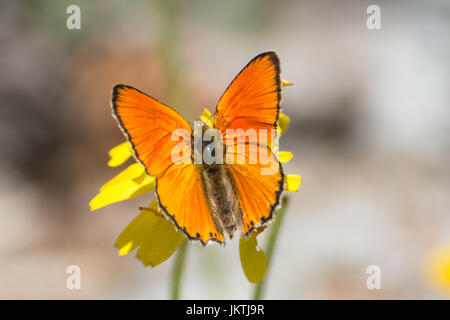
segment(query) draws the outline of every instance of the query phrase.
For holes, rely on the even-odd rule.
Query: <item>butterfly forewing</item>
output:
[[[222,131],[225,139],[227,135],[226,129],[231,129],[235,131],[241,130],[246,131],[253,128],[258,136],[260,128],[269,131],[268,141],[274,137],[270,137],[271,131],[275,129],[280,107],[281,91],[280,70],[279,59],[275,52],[267,52],[259,55],[252,59],[241,71],[231,83],[221,97],[216,108],[216,113],[214,119],[214,127]]]
[[[176,111],[138,90],[129,86],[122,85],[118,85],[113,88],[112,106],[114,115],[118,121],[119,125],[127,138],[131,143],[136,157],[145,168],[148,174],[158,177],[162,176],[169,166],[173,164],[172,157],[172,151],[180,142],[181,138],[178,140],[172,140],[172,133],[176,130],[185,134],[185,141],[190,141],[191,129],[189,125]]]

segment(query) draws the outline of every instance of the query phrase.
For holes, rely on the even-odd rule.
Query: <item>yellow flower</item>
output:
[[[137,249],[136,257],[141,260],[144,265],[154,267],[167,260],[183,242],[185,238],[184,234],[176,229],[171,220],[167,219],[158,207],[158,203],[155,199],[148,208],[141,208],[140,214],[125,228],[116,241],[115,246],[119,251],[119,255],[125,255]],[[132,198],[154,190],[156,182],[155,177],[147,175],[144,168],[137,162],[128,167],[100,188],[100,192],[91,200],[89,204],[92,211],[99,209],[110,204]],[[241,262],[245,275],[250,282],[255,283],[263,279],[266,271],[266,260],[264,252],[258,247],[256,237],[266,228],[261,226],[246,239],[241,238],[239,247]],[[120,166],[133,156],[130,142],[125,142],[113,148],[109,152],[110,159],[107,165],[113,167]],[[301,176],[290,174],[285,174],[285,191],[298,191],[301,181]],[[284,114],[280,112],[277,128],[280,137],[288,129],[289,125],[289,118]],[[275,153],[282,164],[291,160],[293,153],[286,151],[279,151],[274,148]],[[212,127],[213,115],[205,108],[200,119]],[[288,81],[283,81],[283,85],[290,85]]]
[[[432,250],[429,254],[426,261],[425,268],[427,279],[431,286],[437,289],[450,298],[450,242],[442,244]]]

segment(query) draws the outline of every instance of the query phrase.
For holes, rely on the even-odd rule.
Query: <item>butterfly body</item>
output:
[[[284,177],[281,165],[271,149],[271,142],[261,138],[263,130],[269,130],[273,139],[280,109],[281,91],[280,71],[278,56],[273,52],[267,52],[259,55],[250,61],[226,89],[219,101],[211,126],[206,124],[202,126],[200,133],[203,138],[208,132],[211,139],[196,141],[196,127],[192,128],[176,111],[142,92],[129,86],[121,85],[114,86],[112,102],[113,114],[132,147],[135,157],[145,168],[147,173],[156,177],[156,195],[161,209],[190,240],[198,240],[204,245],[211,241],[222,243],[233,236],[236,231],[246,238],[257,227],[270,221],[283,189]],[[181,150],[188,150],[187,154],[177,161],[173,161],[173,151],[181,145]],[[173,138],[173,133],[181,129],[182,142]],[[236,144],[230,146],[230,141]]]
[[[229,172],[225,164],[202,164],[199,168],[201,172],[203,188],[206,196],[213,221],[218,231],[226,237],[224,238],[232,238],[236,229],[243,230],[243,222],[242,213],[240,208],[236,190]]]

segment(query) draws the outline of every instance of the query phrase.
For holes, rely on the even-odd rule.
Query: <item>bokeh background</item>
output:
[[[113,244],[124,227],[138,214],[138,206],[148,205],[154,197],[148,194],[92,212],[87,204],[97,194],[98,188],[123,168],[107,168],[107,150],[125,140],[111,115],[109,103],[112,86],[119,83],[130,84],[175,107],[190,122],[206,107],[213,111],[221,93],[242,67],[254,56],[266,50],[276,50],[281,58],[283,77],[296,84],[284,89],[283,111],[291,117],[291,127],[281,140],[281,149],[295,152],[293,160],[285,166],[285,171],[304,176],[299,192],[292,193],[267,280],[265,299],[367,299],[448,298],[426,279],[426,264],[430,251],[450,239],[450,105],[449,82],[450,2],[442,0],[420,1],[238,1],[44,1],[0,1],[0,298],[115,299],[168,299],[173,257],[156,268],[145,268],[132,254],[120,258]],[[254,286],[247,282],[240,265],[237,238],[225,247],[190,245],[180,296],[195,299],[249,299]],[[66,8],[73,3],[81,7],[81,30],[66,29]],[[66,289],[66,268],[70,265],[81,266],[81,290]],[[368,30],[366,8],[373,3],[381,7],[381,30]],[[367,290],[368,265],[379,265],[382,276],[382,290]]]

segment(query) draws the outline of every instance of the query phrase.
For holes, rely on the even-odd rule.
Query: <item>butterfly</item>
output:
[[[239,155],[245,159],[244,163],[237,161],[227,161],[223,163],[196,163],[192,161],[173,161],[173,150],[181,142],[172,138],[173,131],[182,129],[184,141],[191,141],[184,145],[184,151],[188,150],[188,160],[193,160],[196,147],[193,143],[194,128],[175,110],[144,93],[130,86],[119,84],[113,88],[111,105],[113,114],[125,136],[130,143],[135,157],[148,174],[156,177],[156,195],[161,211],[191,240],[199,240],[204,246],[212,241],[223,243],[232,237],[237,230],[245,239],[258,227],[270,222],[283,190],[284,176],[281,164],[272,150],[270,142],[274,135],[280,110],[281,91],[280,68],[279,58],[275,52],[263,52],[252,59],[238,74],[224,92],[219,100],[211,125],[205,125],[205,129],[215,129],[221,133],[222,150],[226,159],[236,159]],[[272,133],[269,140],[259,139],[264,129]],[[242,132],[254,132],[243,139],[238,139]],[[241,145],[244,149],[228,144],[229,140]],[[269,165],[273,170],[269,174],[262,174]]]

